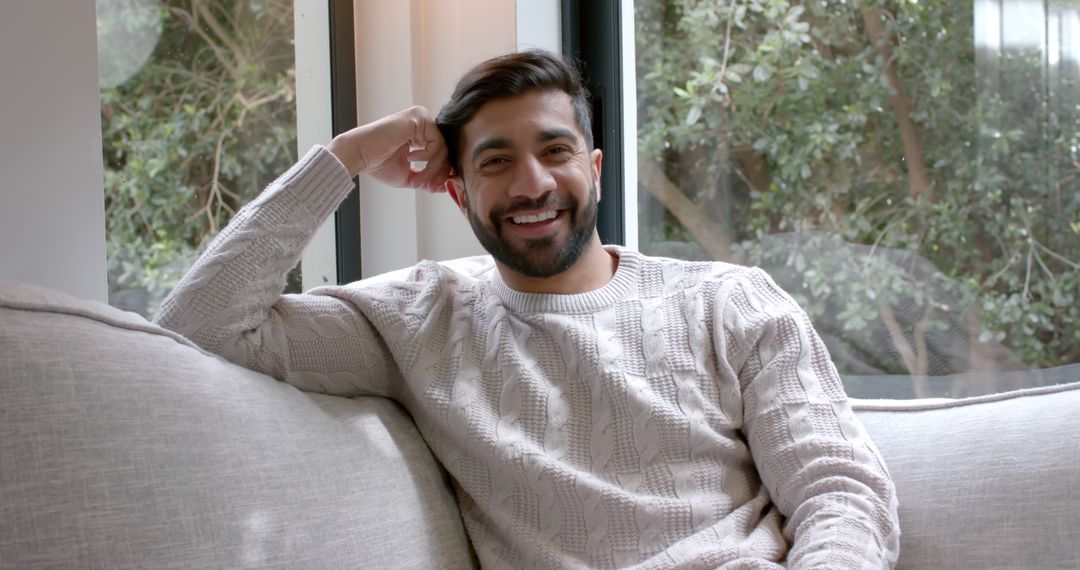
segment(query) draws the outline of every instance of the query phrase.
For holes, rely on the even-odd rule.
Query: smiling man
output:
[[[482,566],[499,568],[890,568],[896,563],[899,534],[895,491],[880,456],[853,413],[828,354],[803,311],[760,270],[719,263],[693,263],[649,257],[601,242],[595,228],[602,152],[592,146],[588,96],[576,71],[555,55],[532,50],[488,60],[467,73],[435,120],[424,108],[413,107],[342,134],[325,147],[316,147],[235,216],[160,308],[157,322],[232,360],[307,390],[344,395],[373,394],[397,399],[408,409],[438,459],[453,478],[465,524]],[[450,192],[490,256],[449,265],[423,261],[406,278],[315,289],[303,295],[281,295],[286,276],[312,235],[351,189],[351,177],[362,172],[395,186]],[[427,161],[424,170],[412,171],[409,160]]]
[[[461,174],[452,179],[452,191],[456,201],[464,207],[475,234],[485,249],[493,255],[501,271],[511,276],[511,285],[520,290],[557,292],[560,284],[578,283],[591,268],[610,266],[611,271],[597,273],[595,282],[583,283],[587,288],[597,288],[609,279],[614,270],[615,258],[602,249],[596,228],[601,151],[593,148],[577,128],[570,96],[564,90],[532,90],[512,99],[492,100],[476,111],[459,136],[469,144],[460,152],[466,159],[454,161],[454,171]],[[585,255],[584,263],[576,263]]]

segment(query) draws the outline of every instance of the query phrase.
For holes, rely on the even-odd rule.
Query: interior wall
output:
[[[562,49],[561,22],[561,0],[516,0],[516,20],[517,48],[521,50],[531,48],[543,49],[556,53],[561,53]]]
[[[492,56],[513,51],[516,47],[516,3],[498,0],[358,0],[354,4],[356,42],[358,121],[363,124],[413,104],[424,105],[435,115],[448,98],[458,78],[472,66]],[[365,177],[361,177],[362,272],[365,277],[408,266],[421,259],[447,259],[484,253],[463,216],[447,194],[429,194],[386,187]]]
[[[0,278],[23,281],[60,290],[81,298],[107,302],[102,151],[97,66],[96,19],[94,1],[38,0],[0,2],[0,125]]]

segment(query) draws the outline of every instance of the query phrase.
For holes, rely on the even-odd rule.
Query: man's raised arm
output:
[[[162,304],[154,319],[157,323],[238,364],[263,372],[307,390],[346,395],[365,393],[388,394],[394,387],[385,385],[394,365],[369,321],[355,305],[338,298],[314,295],[282,295],[287,273],[294,267],[315,231],[349,193],[353,176],[363,172],[389,185],[440,191],[449,173],[446,148],[428,110],[414,106],[337,136],[327,147],[316,146],[237,214],[212,242]],[[414,172],[409,161],[427,161],[426,169]]]

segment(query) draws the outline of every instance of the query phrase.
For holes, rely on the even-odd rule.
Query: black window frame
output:
[[[331,0],[329,4],[329,47],[332,135],[336,136],[356,126],[357,122],[355,54],[353,0]],[[335,212],[335,232],[337,284],[342,285],[362,279],[360,203],[358,177],[353,179],[353,189]]]
[[[592,98],[594,144],[603,151],[601,178],[601,199],[598,209],[598,230],[603,243],[626,245],[625,201],[637,196],[627,196],[624,173],[625,165],[624,148],[625,136],[636,136],[636,133],[625,133],[623,129],[622,24],[621,2],[617,0],[561,0],[561,29],[563,54],[578,63]]]

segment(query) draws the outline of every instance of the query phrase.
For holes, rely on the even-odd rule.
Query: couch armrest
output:
[[[880,450],[896,485],[902,534],[898,568],[922,569],[979,568],[1051,568],[1080,567],[1080,544],[1076,533],[1080,514],[1080,382],[956,400],[853,400],[853,407]]]
[[[129,313],[25,285],[0,282],[0,568],[56,567],[61,568],[475,568],[452,490],[407,414],[393,402],[372,398],[352,400],[306,395],[287,385],[202,352],[182,338]]]

